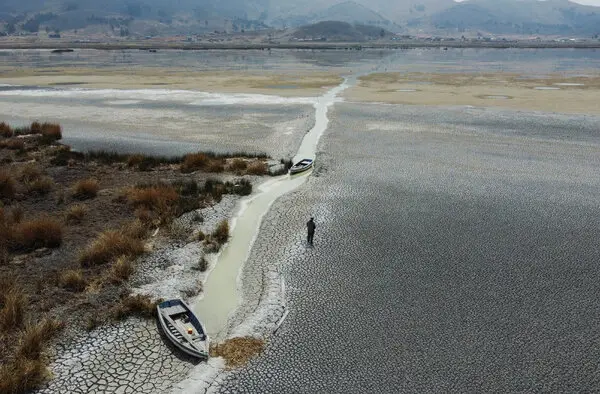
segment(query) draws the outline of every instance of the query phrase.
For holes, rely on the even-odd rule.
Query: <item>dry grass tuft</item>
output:
[[[186,173],[192,172],[203,168],[207,166],[211,162],[211,158],[207,155],[203,153],[192,153],[184,156],[183,161],[181,165],[181,172]]]
[[[2,307],[0,310],[0,328],[4,331],[8,331],[19,328],[23,325],[25,315],[25,311],[28,303],[27,297],[21,289],[13,282],[11,283],[7,281],[4,284],[5,288],[1,289],[2,293],[0,297],[0,304]]]
[[[134,271],[134,267],[132,262],[128,258],[121,256],[117,260],[113,265],[110,273],[110,277],[113,282],[118,283],[128,280],[131,275],[132,275]]]
[[[120,300],[122,301],[112,309],[112,317],[118,320],[121,320],[131,315],[135,315],[148,318],[152,318],[156,316],[156,306],[162,300],[152,301],[150,297],[141,295],[130,295]]]
[[[252,175],[264,175],[268,173],[268,168],[266,163],[262,161],[258,160],[255,160],[249,164],[246,170],[246,173]]]
[[[135,187],[128,190],[127,195],[128,200],[139,212],[135,214],[140,220],[149,222],[155,219],[154,215],[145,211],[155,212],[161,219],[171,218],[174,213],[175,205],[179,199],[179,195],[172,185],[162,184],[155,184],[157,185]]]
[[[136,219],[126,224],[122,228],[122,230],[126,236],[136,239],[143,239],[147,236],[148,232],[148,228],[146,224],[142,221],[138,219]]]
[[[42,177],[26,184],[28,192],[34,194],[44,195],[50,192],[54,184],[52,178],[48,177]]]
[[[0,147],[5,148],[11,150],[16,150],[23,151],[25,148],[25,142],[21,139],[16,138],[12,138],[6,140],[0,141]]]
[[[41,169],[38,165],[29,163],[31,164],[26,165],[21,169],[20,174],[20,180],[23,182],[28,183],[36,180],[42,177],[43,173]]]
[[[124,256],[131,258],[136,257],[144,253],[144,244],[140,239],[134,238],[128,235],[123,231],[111,230],[107,230],[99,235],[97,239],[92,242],[80,255],[79,260],[80,264],[84,267],[99,265],[108,263],[119,257]]]
[[[245,365],[249,360],[263,352],[265,342],[261,339],[250,337],[237,337],[226,340],[223,344],[212,343],[210,347],[210,357],[222,357],[225,359],[227,367],[233,368]]]
[[[38,323],[27,325],[20,338],[17,347],[17,356],[28,359],[33,360],[39,359],[45,343],[55,335],[58,331],[64,327],[63,323],[55,320],[45,319]]]
[[[206,171],[212,173],[220,173],[224,171],[225,167],[223,162],[219,160],[214,160],[210,162],[206,168]]]
[[[86,204],[74,204],[69,207],[65,213],[65,221],[68,223],[74,223],[78,224],[81,223],[88,210]]]
[[[73,186],[73,197],[82,200],[88,199],[96,197],[97,193],[99,190],[99,185],[98,181],[92,178],[79,181]]]
[[[16,191],[16,182],[12,175],[7,171],[3,169],[0,169],[0,198],[5,199],[10,199],[14,198]]]
[[[41,126],[41,130],[40,131],[43,137],[47,138],[49,140],[60,140],[62,137],[62,127],[59,125],[61,124],[44,122]],[[32,126],[32,131],[33,129],[33,124]]]
[[[229,226],[227,220],[222,220],[218,225],[212,233],[211,235],[213,239],[214,239],[221,244],[223,244],[228,241],[229,235]]]
[[[32,360],[22,357],[14,360],[10,363],[0,365],[0,393],[27,393],[40,386],[49,378],[50,374],[46,367],[45,361],[40,359]]]
[[[238,158],[234,158],[230,163],[228,167],[228,170],[234,172],[238,172],[240,173],[247,169],[248,165],[246,161],[242,159]]]
[[[145,157],[144,155],[140,154],[133,154],[129,156],[128,156],[126,161],[128,166],[129,167],[133,167],[138,166],[144,161]]]
[[[4,122],[0,122],[0,136],[4,137],[5,138],[11,137],[13,136],[13,132],[12,127],[8,124]]]
[[[13,228],[11,247],[15,250],[33,250],[42,247],[56,248],[60,246],[62,242],[62,237],[63,229],[60,222],[48,216],[41,216],[34,219],[26,220],[16,224]]]
[[[62,272],[59,279],[59,282],[62,287],[71,291],[78,292],[84,291],[88,283],[85,279],[81,270],[67,270]]]

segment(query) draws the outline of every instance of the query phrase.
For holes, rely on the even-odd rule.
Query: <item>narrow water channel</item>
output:
[[[312,171],[293,176],[286,175],[267,181],[259,186],[256,193],[241,201],[238,212],[230,224],[230,239],[216,258],[216,262],[204,285],[203,295],[194,306],[194,310],[198,317],[203,321],[210,336],[216,338],[225,329],[229,315],[234,311],[240,301],[238,278],[242,266],[248,257],[263,218],[275,200],[283,195],[292,191],[304,183]],[[315,158],[317,146],[319,139],[327,128],[329,120],[327,116],[328,107],[335,103],[337,95],[350,85],[346,80],[317,99],[314,105],[316,112],[314,127],[306,134],[293,160],[295,163],[303,158]]]

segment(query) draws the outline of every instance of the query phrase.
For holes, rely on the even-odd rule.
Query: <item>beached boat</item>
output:
[[[290,169],[290,174],[294,174],[302,172],[307,170],[313,166],[313,161],[314,160],[305,158],[300,161],[292,166]]]
[[[159,321],[166,335],[179,349],[192,356],[205,359],[209,357],[209,338],[204,327],[194,314],[186,303],[180,299],[173,299],[160,303],[157,307]]]

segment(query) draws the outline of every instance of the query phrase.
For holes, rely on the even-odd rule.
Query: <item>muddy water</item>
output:
[[[312,171],[292,176],[286,175],[266,182],[258,187],[258,193],[241,202],[239,210],[231,225],[231,238],[222,251],[216,258],[216,262],[204,286],[203,297],[198,300],[194,307],[195,312],[205,323],[206,328],[210,336],[219,338],[226,326],[228,317],[234,310],[240,301],[240,296],[238,286],[238,278],[241,267],[247,258],[254,242],[263,217],[275,200],[283,195],[292,191],[304,183]],[[317,99],[314,106],[316,111],[315,125],[305,136],[295,157],[294,163],[303,158],[315,158],[317,146],[319,139],[327,128],[329,121],[327,114],[328,108],[335,103],[337,95],[349,86],[347,79],[340,85],[332,89]]]

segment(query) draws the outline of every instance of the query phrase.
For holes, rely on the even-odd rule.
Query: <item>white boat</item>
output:
[[[300,161],[292,166],[290,169],[290,174],[294,174],[299,173],[305,171],[309,169],[313,166],[313,162],[315,162],[311,159],[305,158]]]
[[[194,357],[206,359],[209,357],[209,338],[204,327],[184,301],[180,299],[173,299],[160,303],[157,307],[159,321],[166,335],[173,343],[173,344],[184,352]]]

